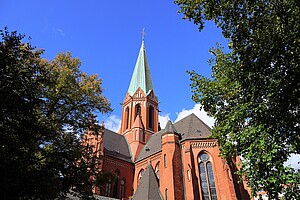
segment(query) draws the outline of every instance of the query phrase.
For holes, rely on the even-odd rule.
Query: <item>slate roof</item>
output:
[[[129,146],[124,136],[107,129],[105,129],[103,139],[104,137],[104,154],[119,159],[132,163],[130,151]]]
[[[175,127],[179,134],[180,133],[182,137],[182,140],[191,139],[207,138],[208,137],[211,135],[211,128],[207,125],[200,119],[194,114],[191,114],[186,117],[180,120],[174,124]]]
[[[152,80],[149,68],[148,59],[147,61],[146,51],[144,43],[144,40],[143,40],[141,45],[139,53],[134,70],[131,80],[128,92],[132,97],[139,87],[140,87],[147,96],[152,89],[153,91],[153,87]]]
[[[162,196],[159,189],[158,180],[153,169],[151,164],[148,164],[143,176],[141,179],[136,191],[132,199],[135,200],[163,200]]]
[[[173,133],[177,133],[177,131],[172,122],[169,120],[167,123],[165,128],[163,129],[162,134]]]
[[[161,151],[161,138],[162,134],[170,132],[174,132],[180,134],[181,136],[181,141],[183,141],[187,139],[195,139],[206,138],[210,136],[211,134],[211,130],[209,126],[208,126],[194,114],[191,114],[186,117],[173,124],[170,120],[167,124],[166,127],[157,133],[152,135],[145,146],[144,146],[139,155],[139,156],[135,162],[138,162],[152,155]]]
[[[143,148],[140,153],[136,161],[134,162],[137,162],[143,159],[160,151],[161,151],[161,136],[164,132],[163,128],[162,130],[158,132],[155,134],[151,135],[151,136],[147,143]]]

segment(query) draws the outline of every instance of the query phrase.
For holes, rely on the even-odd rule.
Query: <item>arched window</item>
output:
[[[138,185],[140,181],[143,176],[144,172],[144,171],[145,170],[141,169],[138,174],[138,180],[137,178],[138,181]]]
[[[125,110],[125,129],[128,129],[129,127],[129,108],[128,106]]]
[[[141,113],[141,108],[140,104],[137,104],[135,107],[135,120],[138,114],[139,116]]]
[[[118,194],[119,184],[119,179],[120,171],[118,170],[115,171],[116,178],[114,182],[113,192],[113,196],[114,198],[118,198]]]
[[[167,167],[166,154],[164,154],[164,167],[166,168]]]
[[[206,153],[200,153],[198,158],[199,166],[200,182],[201,184],[202,196],[204,200],[217,200],[216,188],[215,186],[214,175],[211,160],[208,154]]]
[[[189,169],[187,171],[187,176],[189,182],[191,179],[191,173]]]
[[[159,166],[160,162],[158,162],[155,167],[155,173],[158,179],[160,179]]]
[[[154,110],[153,106],[149,106],[148,113],[148,125],[149,129],[152,129],[152,131],[154,127],[153,123],[154,119],[153,120],[154,116]]]
[[[120,183],[121,184],[120,193],[120,198],[125,198],[126,192],[126,180],[127,179],[123,178]]]
[[[165,192],[165,200],[168,200],[168,189],[166,187]]]
[[[106,185],[105,192],[105,196],[110,197],[111,195],[111,180],[109,180],[109,181]]]

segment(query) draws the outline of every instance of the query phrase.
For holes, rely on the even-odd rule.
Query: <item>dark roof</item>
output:
[[[136,191],[132,199],[135,200],[163,200],[162,196],[159,189],[158,180],[153,169],[151,164],[149,164],[146,169],[142,178],[141,179]]]
[[[208,126],[194,114],[191,114],[186,117],[180,120],[173,125],[171,121],[167,123],[166,127],[157,133],[152,135],[145,146],[144,146],[135,162],[138,162],[156,153],[161,151],[161,135],[167,133],[172,132],[181,134],[181,141],[187,139],[193,139],[206,138],[210,136],[211,134],[211,130],[209,126]]]
[[[180,133],[182,136],[182,140],[189,139],[193,139],[206,138],[210,136],[211,134],[211,128],[208,126],[194,114],[191,114],[186,117],[180,120],[174,124],[175,127],[179,134]]]
[[[129,146],[124,136],[114,132],[107,129],[105,129],[103,139],[104,137],[104,154],[119,159],[129,162],[132,162],[130,153]]]
[[[161,134],[172,133],[177,133],[177,131],[174,126],[172,122],[169,120],[166,125],[164,129],[163,128],[163,133]]]
[[[144,146],[139,155],[136,161],[134,162],[137,162],[143,159],[160,151],[161,151],[161,136],[164,132],[164,130],[162,130],[157,133],[152,135],[151,136],[148,141],[146,145]]]

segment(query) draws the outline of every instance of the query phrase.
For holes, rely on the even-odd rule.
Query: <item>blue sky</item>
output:
[[[121,114],[121,106],[129,85],[141,43],[141,32],[144,27],[146,32],[145,42],[155,93],[159,99],[160,119],[162,126],[170,119],[174,122],[193,112],[211,127],[214,120],[208,117],[205,112],[199,110],[200,106],[191,100],[190,83],[186,70],[194,70],[203,75],[210,77],[211,70],[207,62],[211,56],[207,51],[212,47],[216,46],[217,42],[226,47],[228,42],[223,37],[220,30],[216,28],[214,24],[208,23],[203,31],[199,32],[197,26],[186,20],[182,20],[183,15],[176,12],[180,9],[172,1],[152,0],[131,0],[127,1],[115,0],[104,1],[98,0],[81,1],[77,0],[53,0],[49,1],[33,0],[0,0],[0,29],[7,25],[10,31],[15,30],[32,38],[32,44],[45,50],[44,58],[52,60],[57,53],[70,51],[74,57],[80,58],[82,62],[81,70],[91,74],[97,73],[103,80],[104,94],[111,102],[114,110],[110,115],[98,115],[99,121],[104,121],[107,128],[117,131]],[[294,155],[287,163],[299,168],[298,162],[300,155]]]
[[[131,78],[141,43],[141,32],[144,27],[146,29],[145,42],[155,93],[158,97],[160,102],[159,107],[163,121],[170,119],[174,122],[182,112],[191,112],[200,108],[191,100],[190,83],[186,70],[194,70],[206,76],[210,76],[211,71],[207,61],[211,56],[208,52],[209,48],[214,47],[218,42],[227,47],[227,41],[223,37],[220,30],[211,23],[207,23],[204,31],[199,32],[197,26],[191,22],[182,19],[183,15],[176,13],[180,8],[171,1],[151,0],[153,1],[137,0],[124,1],[118,0],[102,1],[92,0],[86,1],[54,0],[50,1],[30,0],[13,0],[11,1],[0,1],[0,29],[7,25],[10,31],[15,30],[32,38],[32,44],[37,47],[45,49],[44,58],[53,59],[56,53],[70,51],[73,57],[79,57],[82,62],[81,70],[91,74],[97,73],[103,80],[104,94],[111,102],[114,112],[109,115],[99,115],[97,119],[106,121],[108,126],[115,126],[121,116],[121,106]]]

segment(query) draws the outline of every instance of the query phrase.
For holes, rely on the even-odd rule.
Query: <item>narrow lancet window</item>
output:
[[[204,200],[217,200],[216,188],[215,185],[213,169],[211,160],[208,154],[206,153],[201,153],[198,160],[199,162],[199,168],[200,180],[201,186],[202,196]]]

